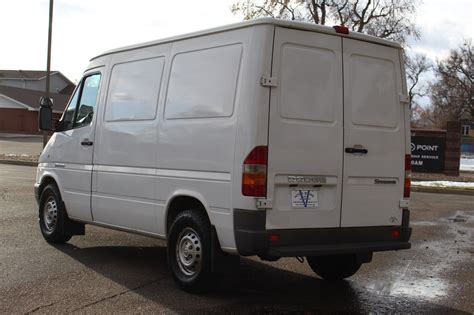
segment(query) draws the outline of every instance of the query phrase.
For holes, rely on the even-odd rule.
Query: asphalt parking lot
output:
[[[166,262],[164,241],[88,226],[85,236],[75,237],[67,245],[50,246],[42,238],[37,224],[36,205],[33,193],[33,186],[36,169],[32,167],[0,164],[0,313],[126,312],[169,313],[193,312],[220,313],[308,311],[313,312],[383,312],[474,313],[474,196],[420,193],[413,193],[411,201],[413,234],[411,250],[374,254],[374,262],[365,265],[351,280],[330,284],[316,277],[307,265],[299,263],[296,259],[283,259],[274,263],[264,263],[256,259],[243,259],[240,273],[219,281],[214,291],[201,295],[192,295],[182,292],[174,285]]]

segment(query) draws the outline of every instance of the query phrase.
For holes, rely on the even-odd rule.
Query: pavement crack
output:
[[[52,302],[48,304],[38,306],[33,309],[26,312],[26,314],[31,314],[38,311],[42,309],[53,305],[58,303],[58,301],[54,302]]]
[[[117,293],[100,299],[84,305],[71,311],[71,313],[74,312],[82,310],[86,308],[100,303],[104,301],[118,297],[130,292],[140,289],[155,283],[167,277],[165,276],[159,278],[142,284],[137,286]]]

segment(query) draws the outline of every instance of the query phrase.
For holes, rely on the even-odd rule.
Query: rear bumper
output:
[[[339,228],[299,229],[271,230],[265,230],[266,211],[235,210],[234,212],[234,227],[237,249],[240,255],[247,256],[255,255],[271,257],[313,256],[358,253],[368,253],[380,251],[407,249],[411,247],[409,240],[411,236],[411,229],[409,225],[409,210],[403,209],[402,226],[355,227]],[[270,235],[278,235],[278,240],[270,241]],[[399,233],[397,237],[393,234]]]

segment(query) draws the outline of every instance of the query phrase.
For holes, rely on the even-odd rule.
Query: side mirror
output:
[[[62,131],[67,130],[68,125],[72,122],[61,120],[56,121],[56,122],[54,130],[57,132],[61,132]]]
[[[51,98],[41,97],[40,102],[40,107],[38,115],[38,125],[40,130],[45,131],[49,131],[53,130],[52,117],[52,108],[53,102]]]

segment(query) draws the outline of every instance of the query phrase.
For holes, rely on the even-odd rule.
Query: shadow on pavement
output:
[[[295,311],[306,312],[349,312],[353,313],[386,312],[463,313],[447,307],[434,304],[429,301],[419,300],[407,297],[378,294],[354,282],[348,281],[329,283],[318,278],[277,268],[248,259],[242,259],[240,273],[218,280],[213,291],[202,295],[193,295],[180,291],[173,282],[167,264],[165,247],[143,247],[113,246],[80,248],[70,244],[56,246],[57,249],[98,273],[151,301],[174,311],[193,311],[210,313],[273,312],[291,312]]]

